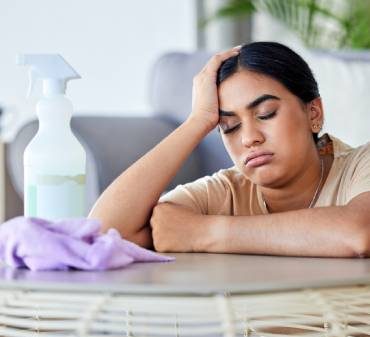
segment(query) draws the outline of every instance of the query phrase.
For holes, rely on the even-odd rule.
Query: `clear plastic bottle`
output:
[[[24,153],[24,215],[52,220],[85,216],[86,210],[85,182],[86,178],[86,152],[71,130],[70,124],[73,108],[72,103],[64,95],[66,83],[70,79],[79,78],[78,74],[74,71],[60,55],[42,55],[24,55],[18,58],[18,64],[31,65],[31,74],[30,93],[36,80],[41,79],[43,83],[43,98],[37,103],[36,110],[39,121],[39,128],[37,133],[27,146]]]

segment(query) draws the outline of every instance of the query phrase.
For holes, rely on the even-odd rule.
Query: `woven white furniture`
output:
[[[203,336],[207,337],[272,336],[322,336],[329,337],[370,336],[370,259],[320,259],[208,254],[174,254],[178,260],[168,263],[146,263],[134,264],[123,270],[104,272],[32,272],[25,270],[0,269],[0,336],[87,336],[95,337],[118,336],[162,337]]]

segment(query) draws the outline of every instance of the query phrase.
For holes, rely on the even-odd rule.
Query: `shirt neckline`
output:
[[[328,154],[333,154],[333,161],[319,195],[313,207],[320,207],[320,201],[327,188],[327,182],[331,180],[333,175],[336,170],[334,170],[338,164],[338,159],[352,150],[352,147],[351,147],[337,138],[327,133],[323,134],[318,141],[318,149],[321,156]],[[258,204],[264,215],[265,214],[269,214],[265,203],[263,200],[262,193],[258,185],[253,183],[256,188]]]

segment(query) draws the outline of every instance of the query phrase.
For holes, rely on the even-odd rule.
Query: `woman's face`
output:
[[[269,77],[245,70],[241,70],[225,80],[220,84],[218,89],[220,113],[220,119],[219,124],[224,144],[233,162],[244,175],[258,185],[274,188],[282,187],[300,176],[313,162],[316,151],[312,136],[312,116],[303,104],[279,82]]]

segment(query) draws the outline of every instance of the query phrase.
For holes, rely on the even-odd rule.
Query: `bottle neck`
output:
[[[51,78],[53,79],[44,79],[43,82],[43,92],[46,97],[48,97],[56,95],[64,95],[65,93],[65,80],[57,79]]]
[[[72,105],[68,99],[63,95],[49,95],[40,100],[36,108],[39,121],[39,132],[65,132],[66,130],[70,130],[70,124],[72,113]]]

